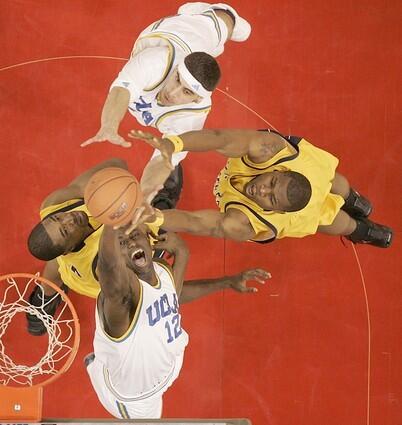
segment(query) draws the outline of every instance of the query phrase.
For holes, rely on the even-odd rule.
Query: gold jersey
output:
[[[93,298],[97,297],[100,291],[100,287],[96,271],[100,238],[103,230],[103,225],[95,220],[90,213],[84,203],[84,199],[73,199],[62,203],[49,206],[40,211],[41,220],[45,218],[49,215],[60,212],[83,211],[88,217],[89,223],[95,231],[83,241],[83,247],[75,252],[71,252],[56,258],[59,266],[59,271],[61,278],[66,285],[77,293]],[[154,223],[146,223],[151,231],[157,235],[159,230],[160,220]],[[151,245],[155,241],[151,236]]]
[[[78,293],[89,297],[96,298],[100,291],[100,287],[96,273],[96,268],[98,256],[99,242],[103,229],[103,225],[97,222],[91,215],[85,205],[83,199],[72,199],[60,204],[52,205],[45,208],[40,212],[41,220],[51,214],[62,212],[81,211],[85,213],[89,219],[89,224],[94,228],[94,232],[87,237],[83,242],[83,246],[80,250],[56,257],[59,267],[59,271],[61,278],[66,285],[73,290]]]
[[[339,162],[336,157],[314,146],[304,139],[290,136],[284,148],[266,162],[257,164],[253,162],[246,156],[239,158],[230,158],[225,166],[218,175],[213,191],[221,213],[231,208],[235,208],[247,216],[256,234],[252,241],[261,242],[269,242],[276,238],[293,237],[302,237],[316,233],[318,226],[331,224],[345,201],[341,196],[330,193],[336,168]],[[310,182],[312,189],[311,198],[306,207],[299,211],[293,212],[276,212],[263,209],[242,193],[246,183],[262,173],[277,171],[294,171],[303,174]],[[271,230],[276,237],[270,238]]]

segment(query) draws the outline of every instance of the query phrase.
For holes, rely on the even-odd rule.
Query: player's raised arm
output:
[[[182,240],[179,236],[172,232],[171,232],[158,236],[158,240],[154,246],[155,249],[159,249],[166,250],[170,254],[174,256],[174,261],[172,269],[176,287],[176,291],[179,297],[182,290],[185,272],[186,270],[189,258],[189,251],[187,246],[183,239]]]
[[[81,174],[72,181],[66,186],[53,192],[45,198],[41,206],[41,210],[50,205],[58,204],[74,198],[83,198],[85,188],[90,178],[97,172],[102,169],[110,167],[116,167],[120,168],[127,169],[127,165],[125,161],[119,158],[112,158],[98,164]]]
[[[107,329],[108,333],[114,337],[120,337],[128,328],[130,321],[130,313],[138,301],[138,298],[130,285],[134,284],[137,288],[140,285],[137,276],[128,270],[125,263],[124,257],[121,253],[120,244],[126,241],[123,230],[114,230],[111,226],[105,225],[100,241],[97,271],[99,275],[99,281],[101,288],[101,292],[99,300],[102,306],[104,320],[106,321]],[[135,305],[131,305],[134,301]]]
[[[133,130],[129,133],[129,137],[142,140],[161,151],[164,156],[168,157],[175,153],[182,151],[198,152],[217,151],[225,156],[234,158],[248,155],[252,161],[259,163],[264,162],[273,157],[275,154],[286,146],[286,140],[278,134],[267,131],[262,131],[235,129],[227,129],[205,130],[187,132],[178,136],[172,136],[164,138],[160,138],[141,131]]]
[[[126,89],[122,87],[113,87],[107,97],[102,110],[101,121],[101,126],[96,135],[82,143],[80,147],[84,147],[90,144],[107,141],[123,147],[131,147],[131,143],[126,141],[125,139],[118,134],[119,126],[126,113],[130,99],[130,92]]]
[[[166,210],[162,211],[164,220],[161,226],[164,230],[179,232],[185,232],[198,235],[208,236],[231,239],[239,241],[245,241],[255,237],[255,233],[246,215],[239,211],[232,209],[225,213],[212,210],[202,210],[193,212],[178,210]]]

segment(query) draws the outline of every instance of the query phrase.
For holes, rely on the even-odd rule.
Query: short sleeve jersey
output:
[[[219,174],[214,187],[214,194],[221,213],[231,208],[239,210],[247,216],[256,234],[254,241],[259,242],[268,242],[276,238],[293,237],[302,237],[316,233],[318,226],[331,224],[335,218],[344,202],[343,198],[330,192],[338,161],[336,157],[312,145],[303,138],[288,138],[287,146],[279,152],[275,156],[264,163],[253,163],[247,156],[240,158],[230,158],[225,167]],[[258,175],[276,170],[283,171],[288,170],[298,172],[308,178],[312,188],[312,195],[306,207],[299,211],[293,212],[278,212],[265,210],[243,194],[239,187],[243,188],[248,182]],[[275,233],[275,238],[266,238],[271,232]],[[290,139],[294,143],[289,143]]]
[[[206,118],[211,108],[211,97],[202,98],[201,103],[192,103],[180,105],[164,106],[158,102],[157,96],[162,87],[165,80],[172,73],[183,54],[170,43],[166,45],[147,48],[134,55],[125,65],[111,87],[122,87],[127,89],[130,93],[129,111],[141,125],[156,127],[163,135],[175,135],[194,130],[198,130],[203,128]]]

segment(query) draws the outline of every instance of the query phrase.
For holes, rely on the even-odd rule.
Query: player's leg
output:
[[[125,403],[119,407],[120,409],[126,412],[128,417],[132,419],[160,419],[162,416],[163,402],[162,395],[158,393],[157,395],[141,400]]]
[[[113,416],[119,419],[128,419],[124,417],[124,408],[120,412],[118,403],[116,402],[116,398],[111,392],[107,386],[105,380],[104,369],[104,365],[99,360],[98,362],[94,353],[89,353],[84,359],[84,363],[91,382],[93,388],[100,402],[105,409]]]
[[[212,4],[201,2],[193,2],[182,5],[178,10],[178,14],[201,14],[210,9],[217,11],[217,16],[224,22],[227,29],[227,33],[230,40],[241,42],[247,40],[251,32],[251,26],[245,19],[240,16],[236,10],[230,5],[223,3]],[[219,12],[223,11],[229,19],[228,19]]]
[[[62,302],[61,295],[48,286],[44,286],[42,287],[37,285],[29,297],[29,303],[36,308],[41,310],[52,316],[54,316],[56,310],[60,303]],[[68,293],[68,287],[62,283],[58,270],[58,265],[56,260],[53,260],[46,263],[43,273],[43,277],[49,280],[62,288],[64,292]],[[28,325],[28,332],[36,337],[46,333],[46,328],[41,319],[34,315],[26,313]]]
[[[98,362],[94,353],[89,353],[84,359],[84,363],[92,385],[97,395],[99,400],[103,406],[110,414],[119,419],[161,419],[163,402],[160,392],[153,396],[142,399],[142,397],[138,397],[138,400],[128,401],[124,401],[116,397],[116,393],[114,395],[106,384],[103,363]],[[127,379],[135,379],[135,377],[127,377]]]
[[[347,214],[355,218],[367,217],[371,214],[372,210],[372,206],[370,201],[366,198],[358,193],[357,191],[350,187],[348,180],[342,175],[336,172],[331,189],[331,193],[337,194],[341,196],[345,199],[345,203],[342,208]]]
[[[325,234],[332,235],[349,235],[355,231],[356,227],[356,221],[352,218],[346,213],[344,211],[340,210],[331,225],[322,225],[318,227],[318,231]]]
[[[318,232],[331,235],[337,235],[344,236],[354,243],[368,244],[379,247],[386,248],[391,245],[393,233],[389,227],[375,223],[364,217],[358,218],[353,218],[344,211],[340,210],[335,219],[331,225],[319,226]]]

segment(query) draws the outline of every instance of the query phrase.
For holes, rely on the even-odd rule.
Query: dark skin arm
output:
[[[198,152],[216,151],[227,157],[237,158],[247,155],[254,163],[263,163],[270,159],[277,153],[287,145],[286,140],[278,134],[270,132],[264,131],[229,129],[222,129],[212,130],[205,129],[203,130],[189,132],[179,135],[183,142],[183,151]],[[159,149],[166,159],[170,157],[174,150],[173,144],[167,139],[162,138],[137,130],[130,130],[129,137],[142,140],[154,147],[154,148]]]
[[[189,258],[189,251],[187,246],[183,240],[179,236],[172,232],[158,236],[158,242],[154,246],[155,249],[161,249],[165,250],[174,257],[174,261],[172,269],[174,279],[176,287],[176,291],[179,298],[183,287],[184,277],[188,262]]]
[[[240,211],[235,209],[230,209],[225,213],[213,210],[202,210],[193,212],[178,210],[163,210],[164,220],[162,228],[169,231],[193,233],[192,234],[237,240],[238,241],[246,241],[255,238],[255,232],[252,227],[247,216]]]
[[[264,163],[288,145],[287,141],[275,133],[250,130],[202,130],[190,132],[180,135],[183,142],[183,150],[197,152],[203,152],[214,150],[228,157],[239,157],[247,155],[254,163]],[[255,233],[246,215],[237,210],[231,209],[224,213],[206,210],[193,212],[173,210],[163,212],[165,222],[162,226],[165,230],[217,237],[243,241],[255,238]],[[174,149],[174,145],[168,139],[164,139],[136,130],[131,130],[129,137],[143,140],[155,148],[159,149],[166,164],[165,169],[169,166]],[[151,176],[143,174],[143,180],[150,182],[155,186],[159,186],[164,182],[167,173],[155,171]],[[266,238],[275,237],[274,233],[267,229]],[[133,222],[134,227],[137,221],[137,217]]]
[[[105,225],[100,242],[98,266],[99,280],[101,291],[98,301],[98,308],[103,321],[104,326],[109,335],[116,338],[121,336],[127,331],[135,312],[139,298],[140,288],[140,284],[136,275],[127,268],[121,253],[118,235],[123,230],[113,230],[113,228]]]
[[[90,178],[98,171],[104,168],[113,167],[117,167],[127,169],[127,165],[125,161],[121,159],[117,158],[111,158],[91,168],[80,175],[70,182],[66,187],[56,190],[46,197],[41,206],[41,210],[42,209],[50,205],[58,204],[74,198],[83,198],[85,188]]]
[[[232,276],[228,276],[212,279],[201,279],[185,281],[181,295],[179,299],[180,304],[191,302],[199,298],[224,289],[232,289],[237,292],[242,293],[254,293],[258,291],[258,288],[246,286],[248,281],[252,280],[262,284],[272,276],[267,272],[265,270],[256,268],[257,269],[252,269],[243,271],[238,274]]]
[[[161,228],[167,231],[176,232],[184,232],[196,235],[230,239],[238,241],[247,241],[255,238],[256,234],[250,223],[248,217],[241,211],[234,209],[229,209],[225,214],[215,210],[186,211],[182,210],[166,210],[154,212],[153,215],[135,216],[130,227],[130,231],[146,220],[150,222],[155,218],[156,214],[163,215],[164,219]],[[267,229],[265,237],[270,238],[275,236],[273,232]]]
[[[270,159],[287,145],[286,140],[275,133],[251,130],[229,130],[204,130],[185,133],[179,136],[183,142],[183,151],[199,152],[216,151],[227,157],[241,157],[247,155],[254,163],[262,163]],[[144,193],[149,193],[156,191],[157,187],[162,186],[169,175],[172,168],[171,160],[174,150],[174,146],[170,140],[155,136],[149,133],[145,133],[140,130],[131,130],[128,137],[132,138],[139,139],[144,141],[161,152],[161,158],[151,160],[144,169],[141,181],[141,187]]]
[[[46,262],[42,275],[45,278],[56,284],[60,288],[64,282],[62,281],[58,268],[59,267],[57,262],[56,259]],[[46,296],[50,296],[55,294],[55,291],[51,287],[44,285],[42,285],[44,289],[44,292]]]

